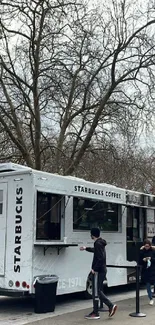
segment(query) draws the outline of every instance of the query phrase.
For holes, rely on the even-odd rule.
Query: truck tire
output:
[[[86,292],[85,290],[84,295],[85,299],[92,299],[92,281],[91,272],[88,276],[86,284]],[[106,292],[107,290],[107,281],[106,279],[103,283],[103,291]]]
[[[91,274],[89,274],[87,279],[86,286],[86,290],[84,294],[85,295],[85,299],[92,299],[92,281]]]

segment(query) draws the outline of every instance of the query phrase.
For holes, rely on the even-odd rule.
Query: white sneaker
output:
[[[149,303],[151,305],[155,304],[154,303],[154,300],[152,298]]]

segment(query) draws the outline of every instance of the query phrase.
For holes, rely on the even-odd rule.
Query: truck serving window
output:
[[[41,240],[60,240],[61,234],[61,202],[63,197],[62,196],[49,193],[41,192],[37,191],[37,214],[36,235],[36,239]]]
[[[139,216],[140,210],[138,207],[129,207],[131,206],[127,207],[127,240],[130,241],[143,241],[143,238],[140,238],[140,233],[139,222],[140,214]]]
[[[119,214],[120,208],[118,204],[115,204],[98,201],[81,199],[82,198],[74,198],[73,201],[73,229],[76,230],[89,230],[94,227],[98,227],[103,231],[112,232],[110,231],[118,232],[119,230]]]
[[[0,214],[3,214],[3,190],[0,190]]]

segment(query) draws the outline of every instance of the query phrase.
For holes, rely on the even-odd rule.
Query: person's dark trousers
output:
[[[113,305],[112,303],[106,296],[103,292],[103,282],[105,279],[105,275],[106,274],[102,273],[95,272],[92,277],[92,287],[93,305],[93,310],[95,314],[98,314],[99,308],[99,299],[106,305],[107,305],[109,309],[113,307]]]

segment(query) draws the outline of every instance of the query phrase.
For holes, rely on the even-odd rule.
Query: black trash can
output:
[[[47,276],[40,276],[36,278],[35,283],[35,301],[34,312],[37,313],[41,313],[54,312],[55,308],[56,298],[57,285],[58,281],[58,277],[55,275],[49,275]]]

